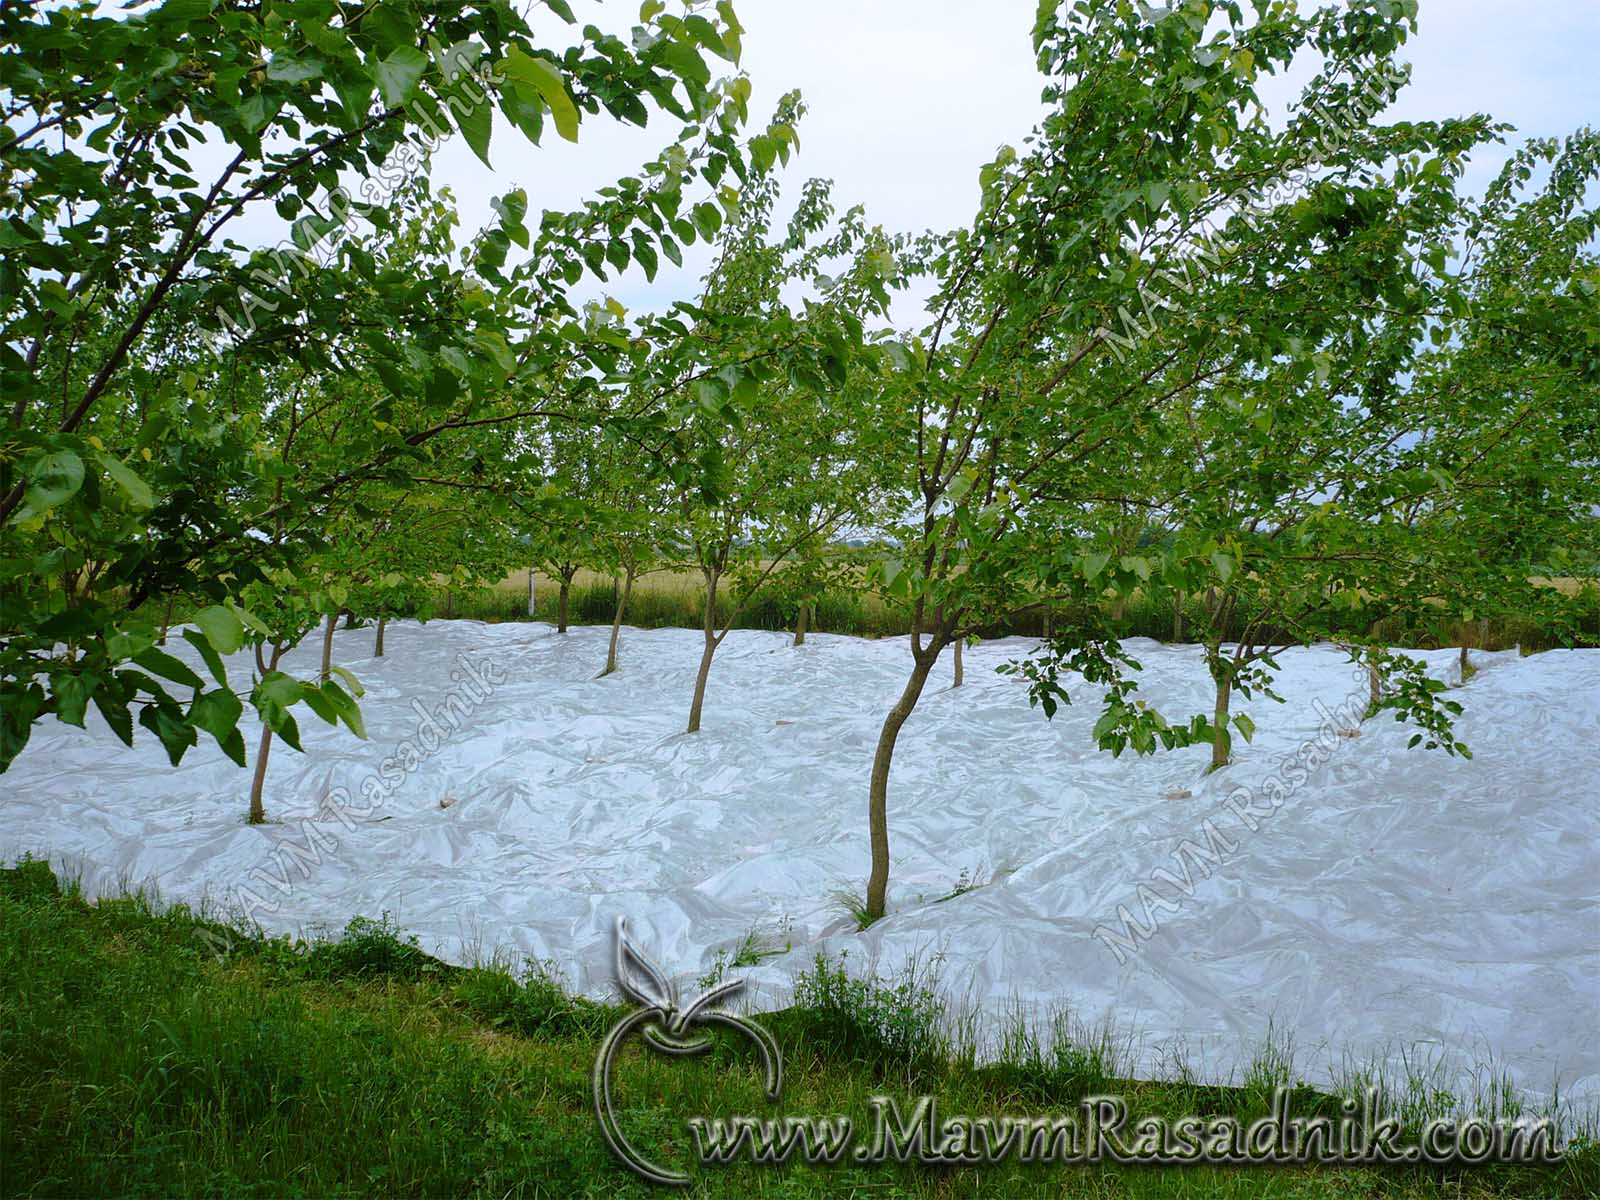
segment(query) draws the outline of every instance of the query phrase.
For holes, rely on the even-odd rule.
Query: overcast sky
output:
[[[949,228],[968,221],[978,199],[977,171],[1002,143],[1019,143],[1042,112],[1029,35],[1036,0],[734,0],[745,31],[743,65],[753,81],[752,124],[764,123],[781,93],[798,87],[810,109],[799,129],[803,149],[788,169],[791,196],[809,175],[833,179],[840,204],[864,203],[871,221],[902,232]],[[1414,66],[1413,83],[1388,114],[1395,118],[1421,119],[1486,112],[1516,125],[1521,135],[1560,135],[1600,118],[1600,0],[1421,0],[1421,30],[1404,51]],[[488,170],[457,136],[436,156],[434,183],[452,188],[462,215],[464,236],[486,222],[491,197],[519,185],[527,190],[532,211],[575,206],[598,187],[633,171],[676,134],[676,122],[658,115],[645,131],[586,116],[576,147],[549,135],[535,148],[497,117]],[[694,296],[704,254],[689,257],[682,273],[669,268],[650,286],[637,269],[605,288],[631,308]],[[628,0],[603,4],[574,2],[579,19],[621,31],[631,24],[636,10]],[[1479,191],[1506,153],[1493,146],[1480,154],[1468,182]],[[552,45],[564,44],[561,23],[542,15]],[[1268,84],[1268,93],[1285,102],[1290,91]]]

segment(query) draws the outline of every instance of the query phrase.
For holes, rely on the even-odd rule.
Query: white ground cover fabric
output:
[[[245,910],[270,931],[335,932],[352,916],[389,913],[429,951],[460,962],[502,951],[554,962],[571,984],[594,996],[611,992],[611,937],[617,914],[690,993],[720,948],[731,953],[753,928],[793,950],[746,971],[760,1008],[775,1005],[819,951],[885,975],[935,959],[948,993],[998,1014],[1015,1005],[1113,1025],[1141,1069],[1236,1081],[1269,1037],[1292,1043],[1298,1076],[1336,1083],[1355,1067],[1432,1067],[1443,1080],[1503,1071],[1524,1093],[1594,1107],[1600,1087],[1600,651],[1473,654],[1480,673],[1458,692],[1471,762],[1405,746],[1413,730],[1382,716],[1348,739],[1334,729],[1364,703],[1365,681],[1334,647],[1287,652],[1277,689],[1287,700],[1240,703],[1259,728],[1228,770],[1205,776],[1206,747],[1119,761],[1091,745],[1098,696],[1081,686],[1052,723],[1027,704],[1024,684],[992,668],[1031,649],[1021,638],[969,649],[965,687],[951,691],[948,655],[901,736],[890,784],[891,915],[862,935],[832,893],[864,883],[866,780],[880,724],[910,670],[905,641],[731,633],[714,662],[702,733],[682,735],[701,638],[695,630],[624,631],[620,672],[597,680],[608,629],[438,622],[391,626],[386,659],[370,658],[373,630],[338,631],[334,658],[364,681],[367,742],[302,713],[303,756],[276,742],[269,765],[264,828],[244,824],[249,778],[205,738],[176,771],[144,729],[126,751],[92,711],[87,732],[46,721],[0,784],[0,856],[46,855],[81,875],[90,891],[152,882],[164,898]],[[1211,706],[1198,649],[1136,641],[1148,695],[1175,719]],[[287,658],[284,668],[310,678],[321,651],[315,635]],[[1454,676],[1452,651],[1421,653],[1441,679]]]

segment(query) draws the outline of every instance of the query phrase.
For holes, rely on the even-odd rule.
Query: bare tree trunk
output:
[[[802,601],[799,607],[796,624],[793,645],[797,647],[804,645],[806,640],[809,606],[807,602]]]
[[[1043,632],[1045,640],[1051,640],[1053,636],[1053,610],[1047,605],[1044,610],[1043,623]]]
[[[1465,681],[1472,669],[1469,657],[1467,646],[1464,641],[1460,648],[1459,661],[1459,674],[1462,681]]]
[[[530,565],[527,575],[527,616],[531,619],[536,616],[535,607],[535,568]]]
[[[696,733],[700,729],[704,699],[710,668],[718,643],[716,631],[716,599],[718,572],[706,572],[707,583],[703,625],[704,647],[697,674],[686,733]]]
[[[957,639],[954,644],[954,671],[953,688],[958,688],[962,686],[964,681],[963,656],[963,649],[964,639]]]
[[[447,590],[445,610],[445,619],[453,619],[453,590]]]
[[[333,640],[337,617],[337,612],[328,613],[325,623],[320,674],[320,682],[326,683],[330,679],[331,673]]]
[[[263,799],[264,782],[272,739],[272,728],[263,722],[257,757],[253,773],[249,804],[248,823],[257,825],[265,822]],[[281,643],[274,643],[267,670],[276,670],[285,648]],[[259,649],[256,656],[260,664]]]
[[[558,598],[558,633],[568,633],[570,591],[571,587],[571,576],[562,575]]]
[[[174,599],[169,597],[165,606],[160,635],[157,644],[164,646],[167,642],[174,606]]]
[[[606,664],[601,677],[611,674],[617,669],[617,654],[620,636],[620,631],[627,605],[631,594],[634,572],[630,569],[626,574],[624,585],[618,598],[611,633]]]
[[[1184,595],[1180,592],[1174,594],[1173,605],[1173,626],[1172,643],[1181,645],[1184,635]]]
[[[272,729],[263,723],[252,780],[248,823],[255,825],[263,824],[265,820],[263,802],[263,790],[272,736]]]
[[[1216,679],[1216,695],[1213,717],[1214,730],[1210,770],[1215,771],[1229,764],[1231,737],[1227,729],[1231,696],[1231,679],[1224,677]]]
[[[869,785],[869,834],[871,854],[871,868],[865,897],[866,917],[874,921],[884,916],[890,867],[890,857],[887,822],[887,787],[894,749],[899,733],[914,709],[933,666],[943,647],[937,640],[915,658],[913,670],[900,697],[885,717],[875,752]]]
[[[384,656],[384,637],[387,620],[387,616],[380,616],[378,620],[376,632],[374,655],[376,657],[380,657]]]

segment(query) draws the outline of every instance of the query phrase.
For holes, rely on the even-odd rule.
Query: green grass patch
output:
[[[590,1069],[599,1040],[621,1010],[568,995],[551,965],[455,967],[433,960],[386,920],[352,922],[340,938],[309,944],[232,931],[178,906],[163,909],[138,895],[88,904],[39,862],[0,871],[0,1189],[5,1196],[631,1196],[660,1194],[621,1170],[601,1142],[590,1107]],[[766,1101],[749,1043],[720,1039],[711,1054],[679,1061],[630,1047],[615,1074],[622,1123],[643,1150],[668,1164],[686,1162],[688,1116],[845,1114],[869,1128],[872,1096],[936,1093],[945,1113],[1040,1115],[1067,1110],[1085,1095],[1108,1089],[1126,1094],[1135,1115],[1261,1114],[1272,1084],[1292,1078],[1288,1054],[1267,1055],[1239,1088],[1128,1080],[1113,1043],[1063,1020],[1041,1031],[1020,1016],[1001,1034],[1000,1061],[981,1066],[972,1049],[977,1026],[953,1019],[938,997],[936,963],[893,981],[864,980],[822,959],[801,978],[793,1007],[761,1018],[783,1047],[787,1087],[779,1106]],[[1469,1197],[1590,1197],[1600,1186],[1600,1162],[1591,1143],[1555,1167],[1450,1169],[999,1167],[739,1165],[698,1170],[692,1196]],[[1302,1088],[1296,1112],[1333,1104],[1335,1098]]]

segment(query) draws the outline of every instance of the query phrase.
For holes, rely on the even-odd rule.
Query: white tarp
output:
[[[391,626],[386,659],[371,659],[372,630],[338,631],[334,657],[364,681],[367,742],[298,710],[307,754],[273,746],[263,828],[244,824],[249,778],[205,739],[175,771],[147,731],[126,751],[92,711],[87,732],[46,721],[0,785],[0,855],[44,854],[80,873],[90,890],[153,882],[164,898],[245,910],[270,931],[336,932],[350,916],[389,913],[428,950],[458,962],[504,952],[551,960],[584,992],[608,993],[613,917],[622,913],[661,964],[691,981],[754,929],[795,949],[744,972],[770,1006],[820,950],[885,974],[938,956],[947,990],[996,1011],[1017,1003],[1113,1024],[1148,1072],[1188,1067],[1204,1078],[1233,1079],[1269,1036],[1292,1041],[1299,1077],[1328,1083],[1355,1066],[1431,1063],[1449,1071],[1506,1072],[1524,1092],[1593,1104],[1600,1080],[1600,651],[1473,654],[1480,673],[1458,692],[1471,762],[1405,746],[1414,730],[1381,716],[1347,739],[1333,728],[1365,701],[1365,679],[1331,646],[1285,653],[1277,702],[1240,702],[1259,728],[1228,770],[1206,776],[1207,747],[1119,761],[1091,745],[1098,697],[1082,688],[1052,723],[1027,705],[1024,684],[992,668],[1029,650],[1022,638],[969,649],[965,687],[951,691],[948,655],[901,736],[890,783],[891,916],[860,935],[833,894],[867,876],[866,779],[881,720],[910,670],[906,642],[814,635],[798,650],[785,635],[735,631],[715,658],[702,733],[682,735],[701,638],[695,630],[624,631],[621,672],[597,680],[608,629],[439,622]],[[1210,709],[1209,682],[1196,649],[1136,641],[1148,694],[1173,718]],[[286,658],[285,669],[309,678],[321,652],[317,635]],[[1455,652],[1422,653],[1439,678],[1453,677]],[[981,886],[947,900],[964,878]]]

